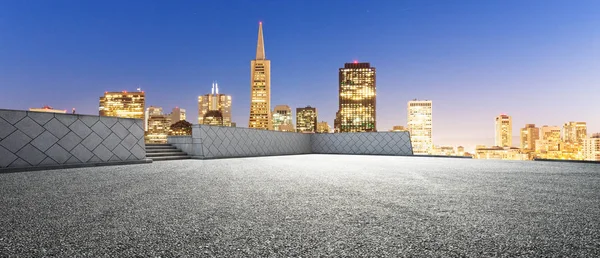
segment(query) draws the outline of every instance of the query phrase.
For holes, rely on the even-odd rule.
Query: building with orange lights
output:
[[[29,111],[41,112],[54,113],[63,113],[63,114],[67,112],[67,110],[62,110],[54,109],[51,107],[47,105],[43,106],[45,107],[39,108],[30,108]]]
[[[360,63],[356,61],[352,63],[346,63],[343,68],[339,68],[339,107],[334,124],[335,132],[376,132],[376,68],[370,66],[370,63]]]
[[[99,116],[105,116],[129,118],[145,119],[145,95],[144,91],[135,91],[131,92],[125,91],[120,92],[105,92],[104,96],[100,97],[99,106]]]

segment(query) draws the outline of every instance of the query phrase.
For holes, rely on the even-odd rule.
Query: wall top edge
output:
[[[36,111],[22,110],[2,109],[0,107],[0,111],[16,112],[35,113],[40,113],[54,115],[70,116],[89,117],[105,117],[112,118],[125,119],[138,120],[142,121],[144,119],[132,118],[113,117],[94,115],[84,114],[80,114],[60,113],[44,112]]]

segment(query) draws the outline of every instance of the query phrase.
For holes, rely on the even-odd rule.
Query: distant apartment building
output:
[[[557,152],[560,151],[561,137],[561,131],[560,127],[556,126],[549,126],[545,125],[540,128],[540,139],[536,141],[535,147],[537,153]]]
[[[60,113],[64,114],[68,111],[66,110],[62,110],[54,109],[51,107],[47,105],[43,106],[45,107],[39,108],[30,108],[29,111],[41,112],[52,113]]]
[[[331,128],[327,122],[323,121],[318,123],[317,124],[317,133],[329,133],[331,132]]]
[[[146,143],[167,143],[167,136],[169,135],[171,123],[171,117],[163,113],[162,107],[156,107],[152,106],[147,109],[147,121],[145,139]]]
[[[317,110],[315,107],[308,106],[303,108],[296,108],[296,131],[305,133],[312,132],[317,132],[317,122],[318,117]]]
[[[277,105],[272,112],[272,120],[273,130],[278,131],[282,131],[293,132],[294,130],[292,112],[291,108],[287,105]]]
[[[339,68],[339,108],[336,114],[334,125],[336,132],[376,132],[376,68],[370,66],[370,63],[361,63],[355,62],[353,63],[346,63],[343,68]]]
[[[430,154],[433,152],[432,129],[432,100],[417,100],[415,99],[408,102],[408,112],[407,116],[408,124],[408,130],[410,134],[414,154]]]
[[[389,131],[392,132],[401,132],[408,131],[408,129],[406,127],[397,125],[398,126],[393,126],[393,128]]]
[[[185,120],[186,120],[186,110],[178,107],[174,107],[176,108],[173,108],[171,113],[170,116],[171,123],[174,124],[180,121]]]
[[[520,136],[521,143],[520,145],[521,149],[525,152],[534,152],[536,149],[535,145],[537,140],[539,140],[540,135],[540,131],[539,128],[535,127],[535,124],[526,124],[524,128],[521,129]]]
[[[562,140],[567,143],[581,144],[583,141],[583,139],[587,138],[587,126],[586,122],[568,122],[563,125]]]
[[[478,146],[475,153],[474,158],[479,159],[485,159],[508,160],[529,160],[528,154],[521,153],[520,149],[515,147],[501,147],[497,146],[489,147],[484,147]]]
[[[211,94],[208,94],[198,97],[198,124],[212,125],[223,126],[231,126],[231,104],[232,100],[230,95],[223,94],[219,94],[218,84],[216,82],[212,84],[212,89]]]
[[[584,160],[593,161],[600,161],[600,133],[596,133],[591,136],[591,137],[583,139],[583,156]]]
[[[99,115],[104,116],[128,118],[145,119],[145,95],[144,91],[135,91],[133,92],[123,91],[121,92],[105,92],[104,96],[100,97],[99,104]]]
[[[502,147],[512,147],[512,118],[505,114],[501,114],[495,118],[495,146]]]

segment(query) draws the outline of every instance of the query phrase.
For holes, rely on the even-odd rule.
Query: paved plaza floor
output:
[[[540,256],[598,257],[600,253],[600,164],[517,161],[503,161],[410,157],[329,155],[297,155],[230,159],[169,161],[146,164],[0,174],[0,256],[115,257],[139,256],[150,257],[192,256],[196,257],[339,256],[437,257]]]

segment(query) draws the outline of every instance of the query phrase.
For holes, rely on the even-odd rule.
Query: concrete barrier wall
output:
[[[357,133],[323,134],[308,134],[259,130],[246,128],[224,127],[201,125],[192,125],[192,136],[168,136],[168,142],[192,156],[199,159],[210,158],[241,157],[299,154],[321,153],[326,154],[354,154],[377,155],[413,155],[409,133],[403,132]]]
[[[313,134],[311,137],[311,152],[317,154],[352,154],[375,155],[398,155],[402,156],[409,155],[413,155],[409,132],[366,132],[364,133],[346,133],[324,134]]]
[[[214,158],[237,157],[266,156],[276,155],[307,154],[311,152],[310,141],[310,135],[306,134],[260,130],[245,128],[227,127],[200,125],[193,125],[192,130],[192,136],[185,137],[177,136],[172,136],[168,137],[168,142],[181,149],[196,158]]]
[[[143,125],[143,120],[85,115],[61,114],[28,111],[6,110],[0,109],[0,169],[8,170],[12,168],[45,167],[78,164],[94,164],[116,162],[138,161],[146,160]]]

